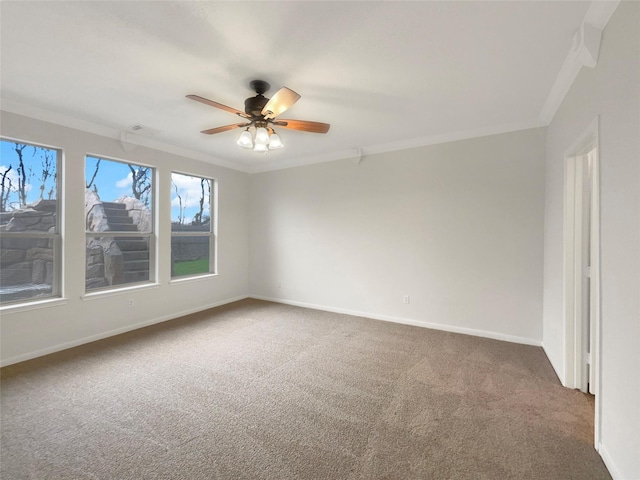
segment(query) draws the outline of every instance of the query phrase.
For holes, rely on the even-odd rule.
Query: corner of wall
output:
[[[547,349],[546,345],[545,345],[544,340],[541,344],[543,350],[548,360],[555,372],[560,382],[563,386],[567,386],[565,384],[564,368],[557,364],[553,361],[553,357]]]

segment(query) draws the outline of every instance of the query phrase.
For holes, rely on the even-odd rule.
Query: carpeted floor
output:
[[[3,479],[428,479],[517,479],[582,480],[611,478],[593,447],[593,407],[587,395],[561,387],[543,351],[539,348],[246,299],[232,304],[2,369],[1,475]]]

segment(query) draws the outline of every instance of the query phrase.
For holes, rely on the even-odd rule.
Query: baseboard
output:
[[[624,479],[615,465],[608,451],[604,445],[600,442],[598,449],[598,451],[613,480],[631,480],[629,479]]]
[[[250,298],[313,309],[362,317],[378,320],[415,326],[437,330],[463,334],[515,343],[541,347],[542,341],[528,338],[509,335],[496,332],[487,331],[434,323],[418,320],[405,318],[351,310],[282,299],[257,295],[249,295]]]
[[[249,294],[219,301],[209,304],[169,314],[161,317],[120,328],[104,332],[79,339],[23,354],[5,359],[1,361],[0,366],[2,367],[28,360],[85,344],[131,331],[178,318],[180,317],[248,298]]]
[[[399,317],[375,314],[370,312],[364,312],[275,298],[256,295],[244,295],[227,299],[174,313],[146,321],[68,342],[4,359],[0,363],[0,367],[6,366],[71,348],[141,328],[220,306],[247,298],[251,298],[307,308],[368,318],[377,320],[403,324],[438,330],[475,336],[534,346],[542,346],[542,342],[524,337],[513,336],[495,332],[446,325]]]

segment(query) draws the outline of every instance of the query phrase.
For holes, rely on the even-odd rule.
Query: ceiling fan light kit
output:
[[[271,127],[260,126],[256,121],[255,130],[255,139],[250,130],[251,127],[247,127],[245,131],[240,135],[236,143],[240,147],[248,149],[253,149],[254,151],[263,152],[280,149],[284,147],[284,145],[279,135]]]
[[[197,95],[187,95],[188,98],[213,107],[233,113],[245,119],[248,123],[233,124],[205,130],[201,132],[209,135],[239,128],[246,128],[239,137],[236,143],[240,147],[259,152],[264,152],[283,148],[284,144],[271,125],[275,125],[284,128],[315,133],[327,133],[331,125],[324,123],[299,120],[277,120],[276,117],[283,113],[300,99],[300,95],[286,87],[281,87],[270,100],[262,94],[269,90],[270,86],[265,80],[254,80],[250,83],[250,87],[256,92],[256,96],[247,98],[245,102],[245,108],[244,112]],[[254,135],[249,129],[254,128]]]

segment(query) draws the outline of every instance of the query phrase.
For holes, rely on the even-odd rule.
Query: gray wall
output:
[[[640,2],[622,2],[604,30],[598,63],[595,69],[582,69],[547,131],[544,300],[544,348],[560,376],[564,377],[563,298],[563,216],[564,154],[599,114],[601,221],[601,261],[602,387],[602,454],[616,479],[640,479],[640,318],[640,24]]]
[[[369,156],[359,164],[346,160],[251,175],[251,266],[250,293],[256,296],[334,310],[535,344],[541,342],[544,185],[544,129],[540,128]],[[410,295],[410,304],[403,304],[403,295]]]
[[[33,305],[3,310],[1,344],[2,364],[10,363],[174,317],[246,296],[248,291],[248,178],[247,174],[140,146],[129,152],[124,151],[119,141],[2,111],[2,136],[64,149],[64,157],[62,169],[64,181],[63,207],[64,241],[64,299],[37,307]],[[157,167],[158,191],[156,205],[158,212],[157,230],[160,234],[157,251],[159,268],[156,285],[116,292],[84,294],[85,259],[84,156],[89,153]],[[218,179],[218,275],[196,280],[170,281],[170,175],[172,167],[196,175]],[[134,308],[129,307],[129,300],[134,300]]]

